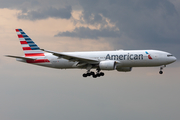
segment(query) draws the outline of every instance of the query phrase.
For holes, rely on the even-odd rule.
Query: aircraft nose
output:
[[[173,57],[173,62],[174,62],[178,59],[176,57]]]
[[[171,63],[175,62],[177,60],[176,57],[171,57],[170,62],[171,60]]]
[[[176,57],[171,54],[169,54],[167,55],[169,63],[172,63],[176,61],[178,59]]]

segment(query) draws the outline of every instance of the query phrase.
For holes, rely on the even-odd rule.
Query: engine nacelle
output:
[[[117,67],[116,70],[120,72],[130,72],[132,69],[132,67]]]
[[[115,68],[115,63],[116,65],[115,61],[109,60],[105,61],[101,61],[99,64],[100,69],[103,70],[114,70]]]

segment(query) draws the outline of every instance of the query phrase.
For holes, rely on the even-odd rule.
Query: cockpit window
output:
[[[168,57],[170,57],[174,56],[170,54],[168,55],[166,56]]]

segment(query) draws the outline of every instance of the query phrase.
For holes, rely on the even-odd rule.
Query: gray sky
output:
[[[132,72],[128,73],[123,73],[115,71],[105,72],[106,76],[96,79],[90,78],[82,79],[82,74],[86,70],[59,70],[30,65],[17,62],[13,59],[3,57],[5,54],[20,55],[24,55],[14,29],[21,28],[42,48],[57,51],[74,51],[130,49],[154,49],[163,50],[171,53],[180,58],[179,52],[180,48],[180,15],[180,1],[176,0],[153,0],[149,1],[141,0],[52,0],[5,0],[0,0],[0,38],[1,42],[0,53],[0,69],[1,73],[0,80],[0,119],[5,120],[55,120],[59,119],[64,120],[110,120],[108,119],[117,120],[121,119],[130,120],[176,120],[180,119],[179,110],[180,112],[180,92],[179,81],[180,61],[167,66],[164,70],[164,75],[158,75],[159,67],[151,68],[133,68]]]

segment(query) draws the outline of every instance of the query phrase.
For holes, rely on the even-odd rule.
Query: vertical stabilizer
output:
[[[34,57],[41,56],[45,56],[43,51],[41,50],[40,49],[31,39],[22,29],[16,29],[17,34],[21,44],[23,50],[25,55],[25,57]]]

